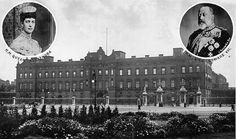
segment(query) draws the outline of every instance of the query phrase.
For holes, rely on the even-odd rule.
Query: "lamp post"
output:
[[[97,104],[96,100],[97,102],[96,98],[97,100],[96,96],[97,98],[96,89],[96,73],[94,69],[92,72],[92,84],[94,84],[94,106],[96,109],[96,102]]]

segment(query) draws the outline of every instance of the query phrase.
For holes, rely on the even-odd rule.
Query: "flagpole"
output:
[[[106,28],[106,54],[107,56],[107,52],[108,42],[108,28]]]

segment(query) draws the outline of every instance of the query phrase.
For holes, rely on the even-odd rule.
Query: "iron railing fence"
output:
[[[31,104],[36,102],[41,104],[42,103],[42,99],[44,100],[44,104],[66,104],[68,105],[73,104],[73,98],[16,98],[12,97],[14,98],[0,98],[0,103],[7,104]],[[108,103],[112,105],[137,105],[137,97],[111,97],[107,98],[103,97],[105,98],[96,98],[96,103],[99,104],[104,104],[104,105]],[[202,106],[219,106],[219,105],[224,106],[230,106],[231,104],[235,104],[235,97],[207,97],[209,98],[204,98],[207,100],[205,105],[204,105],[202,101]],[[81,98],[75,97],[74,100],[75,104],[94,104],[95,100],[94,98]],[[177,103],[174,101],[166,101],[164,100],[163,102],[164,106],[173,106],[169,103]],[[151,105],[149,106],[155,105],[155,102],[153,101],[149,101],[148,99],[147,105]]]

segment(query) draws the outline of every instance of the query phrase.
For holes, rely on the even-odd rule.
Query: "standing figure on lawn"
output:
[[[139,96],[137,100],[138,110],[141,110],[141,100]]]

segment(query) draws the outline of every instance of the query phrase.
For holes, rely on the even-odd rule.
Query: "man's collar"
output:
[[[215,24],[214,23],[210,26],[205,28],[204,31],[208,31],[213,29],[214,27],[215,29]]]

